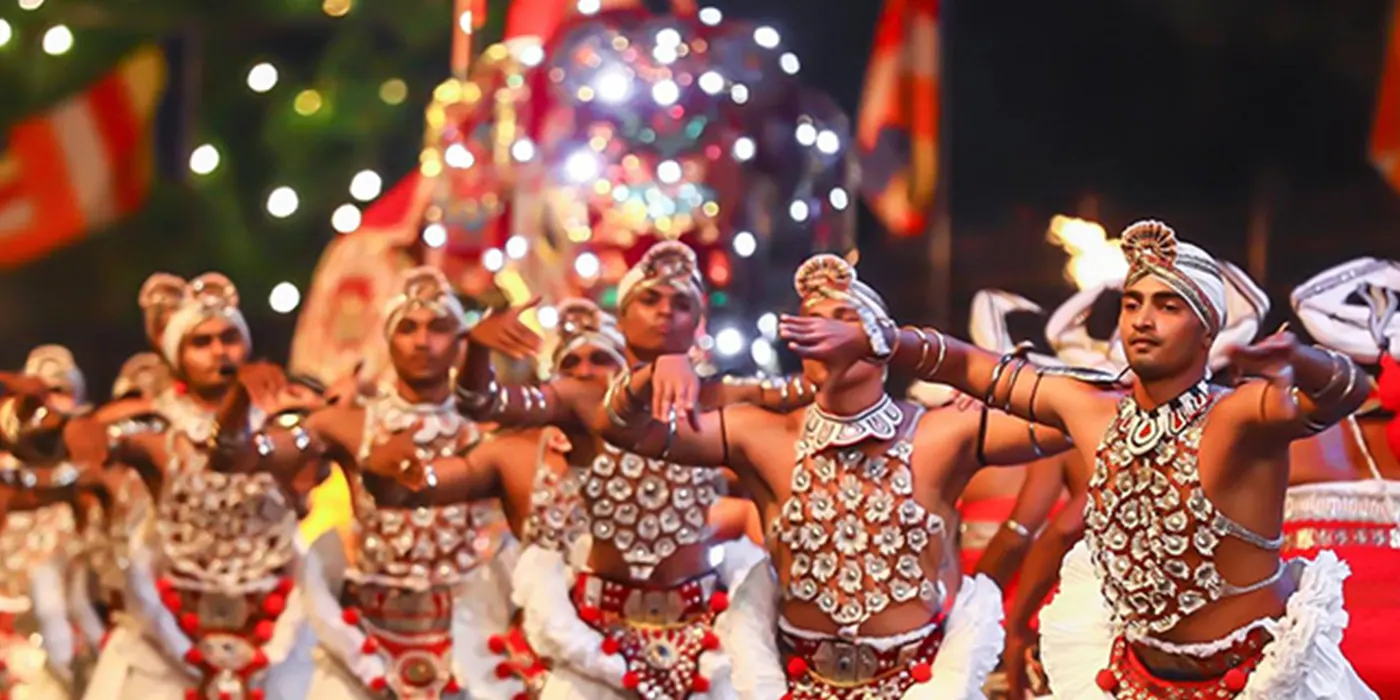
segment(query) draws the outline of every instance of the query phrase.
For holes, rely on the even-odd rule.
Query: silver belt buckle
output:
[[[879,661],[874,650],[865,645],[834,641],[826,641],[819,646],[813,660],[818,674],[826,679],[842,684],[857,684],[874,677],[879,672]]]

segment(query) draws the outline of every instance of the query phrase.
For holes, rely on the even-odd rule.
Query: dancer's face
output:
[[[696,330],[703,316],[703,310],[693,297],[668,285],[660,285],[642,289],[631,296],[621,311],[619,326],[629,346],[649,354],[674,354],[687,352],[694,341]]]
[[[1205,325],[1181,296],[1161,280],[1149,275],[1135,282],[1124,290],[1119,319],[1119,330],[1128,364],[1139,378],[1149,381],[1174,377],[1196,369],[1208,355],[1212,339]]]
[[[621,367],[614,353],[610,352],[597,344],[584,344],[574,348],[560,359],[557,370],[561,375],[584,381],[605,381],[611,378]]]
[[[847,367],[833,367],[822,361],[803,357],[802,364],[804,377],[817,386],[829,389],[858,386],[870,381],[883,382],[884,368],[872,362],[860,360]],[[822,299],[803,306],[802,315],[830,319],[861,329],[861,321],[858,310],[850,302],[839,299]]]
[[[420,307],[412,309],[403,314],[391,330],[389,339],[390,357],[396,372],[400,378],[410,383],[447,380],[453,366],[462,351],[463,342],[456,319],[435,314],[432,310]]]
[[[181,341],[179,357],[179,367],[186,382],[196,391],[226,387],[235,379],[235,370],[247,361],[248,345],[241,331],[226,318],[216,317],[204,321],[194,327]]]

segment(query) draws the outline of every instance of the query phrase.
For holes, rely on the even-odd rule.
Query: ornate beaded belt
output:
[[[602,578],[585,572],[578,575],[573,592],[574,603],[581,619],[603,635],[602,653],[619,654],[626,660],[627,670],[622,681],[623,687],[648,700],[681,700],[709,690],[709,680],[698,671],[702,653],[719,650],[719,641],[713,629],[714,618],[728,607],[727,594],[719,589],[718,575],[712,572],[668,588],[641,586]]]
[[[453,587],[440,584],[421,591],[374,584],[353,584],[347,584],[346,593],[352,603],[341,611],[343,621],[360,629],[366,637],[360,652],[364,654],[377,654],[385,663],[387,675],[370,680],[370,689],[376,692],[389,691],[396,700],[432,700],[460,693],[462,688],[452,671],[451,655],[453,643],[451,623],[455,599]]]
[[[926,682],[932,678],[932,663],[942,644],[945,635],[942,625],[938,624],[924,636],[885,650],[880,650],[869,644],[831,637],[813,639],[782,632],[779,637],[787,663],[790,700],[862,700],[866,698],[899,698],[916,683]]]
[[[294,583],[290,575],[279,576],[270,590],[232,593],[205,589],[195,583],[167,575],[156,580],[156,587],[163,605],[170,611],[192,643],[182,660],[199,673],[199,685],[189,693],[189,697],[211,700],[259,700],[265,695],[260,686],[270,663],[262,647],[272,639],[278,619],[284,611]]]
[[[1197,700],[1201,698],[1234,698],[1243,691],[1248,682],[1249,675],[1262,660],[1264,648],[1272,638],[1265,630],[1258,628],[1248,633],[1244,639],[1230,648],[1202,661],[1203,674],[1211,674],[1206,679],[1194,681],[1161,679],[1144,665],[1122,635],[1114,641],[1109,666],[1098,673],[1096,681],[1101,690],[1116,698],[1172,700]]]

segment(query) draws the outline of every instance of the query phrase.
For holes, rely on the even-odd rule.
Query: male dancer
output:
[[[1352,412],[1364,401],[1372,383],[1345,356],[1298,344],[1288,333],[1231,352],[1231,363],[1245,376],[1264,377],[1229,391],[1210,390],[1204,382],[1210,350],[1225,313],[1224,284],[1217,261],[1158,221],[1130,225],[1121,238],[1130,265],[1119,322],[1134,380],[1128,393],[1044,370],[1024,371],[1024,362],[1009,354],[1000,358],[934,332],[869,323],[862,329],[810,318],[782,319],[779,331],[800,355],[829,360],[882,357],[929,379],[945,382],[1031,419],[1067,430],[1086,459],[1097,458],[1086,515],[1088,537],[1065,559],[1059,596],[1041,612],[1042,654],[1053,690],[1061,697],[1125,697],[1374,698],[1336,648],[1343,629],[1341,586],[1347,570],[1330,552],[1285,566],[1279,555],[1289,441],[1314,433]]]
[[[697,414],[695,377],[681,357],[666,356],[616,382],[606,403],[609,419],[624,427],[611,438],[629,437],[639,452],[667,450],[679,460],[702,465],[732,464],[763,514],[781,585],[781,602],[771,588],[762,595],[735,596],[735,623],[746,636],[744,649],[735,652],[736,674],[757,697],[826,698],[977,698],[1001,648],[1001,596],[990,579],[961,577],[946,523],[954,517],[953,503],[971,475],[984,464],[1016,464],[1033,459],[1036,448],[1053,452],[1068,448],[1063,436],[996,412],[941,410],[935,418],[884,393],[884,367],[854,356],[849,362],[803,361],[803,375],[817,386],[815,403],[804,411],[777,413],[739,404]],[[838,256],[818,255],[801,265],[795,279],[804,317],[859,328],[889,319],[883,302]],[[771,632],[776,621],[780,633],[777,647]]]
[[[721,547],[706,527],[710,508],[724,488],[722,475],[711,470],[698,470],[667,459],[648,459],[604,443],[598,421],[607,380],[601,373],[588,382],[565,377],[538,387],[499,387],[490,374],[488,347],[519,356],[533,351],[534,341],[512,312],[487,316],[469,337],[467,364],[458,379],[463,402],[473,417],[509,426],[556,425],[572,445],[569,464],[582,468],[581,493],[588,512],[591,540],[585,563],[571,568],[565,558],[539,551],[521,562],[516,595],[526,606],[524,622],[532,646],[555,663],[543,696],[580,698],[647,697],[678,699],[706,693],[713,697],[730,697],[729,661],[714,630],[729,597],[764,558],[761,549],[745,541],[729,541]],[[625,341],[621,366],[647,362],[663,354],[689,352],[705,312],[705,292],[693,251],[678,242],[654,244],[619,284],[619,325]],[[705,386],[705,401],[713,405],[749,399],[796,406],[812,395],[799,379],[764,382],[716,382]]]
[[[131,539],[125,610],[127,615],[104,646],[86,696],[89,700],[190,698],[303,698],[309,673],[310,636],[291,591],[300,496],[290,488],[294,474],[287,464],[266,459],[277,443],[263,431],[265,420],[294,425],[297,410],[306,406],[291,401],[280,369],[264,364],[244,364],[252,345],[233,284],[221,275],[209,273],[188,282],[160,272],[148,279],[139,294],[148,336],[178,381],[153,399],[133,398],[104,407],[95,418],[108,440],[106,460],[132,466],[154,496],[154,509]],[[159,433],[123,420],[157,413],[167,426]],[[240,448],[245,435],[252,434],[260,445],[256,455]],[[299,448],[310,447],[303,431],[294,439]]]
[[[46,345],[35,348],[28,356],[19,381],[8,381],[13,392],[25,384],[40,392],[29,409],[20,406],[25,397],[8,397],[0,407],[0,446],[9,451],[0,453],[0,510],[4,515],[0,533],[0,557],[4,557],[0,581],[0,694],[44,698],[68,698],[74,691],[79,641],[70,622],[66,575],[80,553],[76,516],[81,470],[61,444],[48,440],[24,440],[20,413],[33,410],[69,415],[85,411],[85,381],[70,352],[59,345]]]
[[[416,492],[399,483],[398,475],[435,458],[460,455],[479,441],[478,426],[462,418],[452,395],[451,371],[460,356],[466,314],[442,274],[434,268],[420,267],[403,272],[398,293],[386,306],[384,334],[393,373],[393,384],[381,393],[355,401],[343,401],[313,413],[304,428],[345,473],[355,517],[353,540],[345,548],[334,530],[318,540],[304,570],[303,590],[320,645],[310,692],[311,697],[374,697],[386,691],[401,699],[455,697],[466,691],[480,698],[509,698],[524,687],[496,677],[486,642],[489,635],[505,631],[509,615],[505,577],[483,556],[489,549],[471,505],[458,497],[449,501],[435,498],[436,474],[430,470],[420,475],[430,489]],[[365,466],[398,441],[406,441],[413,460],[400,459],[395,477],[387,478]]]
[[[1400,460],[1386,438],[1386,430],[1398,431],[1393,400],[1389,411],[1377,400],[1312,441],[1297,443],[1285,509],[1285,552],[1308,556],[1323,548],[1333,549],[1353,571],[1344,586],[1351,621],[1340,647],[1360,675],[1381,697],[1400,696],[1400,666],[1394,663],[1394,633],[1400,621],[1400,589],[1394,584],[1400,572]],[[1325,270],[1297,287],[1292,294],[1293,309],[1311,336],[1321,344],[1351,357],[1356,363],[1382,366],[1379,396],[1386,393],[1385,385],[1400,380],[1396,364],[1400,343],[1400,262],[1362,257]]]

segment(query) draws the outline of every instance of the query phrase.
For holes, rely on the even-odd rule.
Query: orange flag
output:
[[[856,140],[862,171],[862,196],[892,234],[913,237],[923,232],[934,200],[938,170],[940,107],[940,74],[939,0],[886,0],[877,28],[857,121]]]
[[[88,232],[112,223],[135,211],[143,203],[153,180],[155,114],[167,80],[164,54],[155,47],[144,47],[121,62],[118,67],[80,93],[12,126],[0,147],[0,268],[22,265],[81,238]]]

